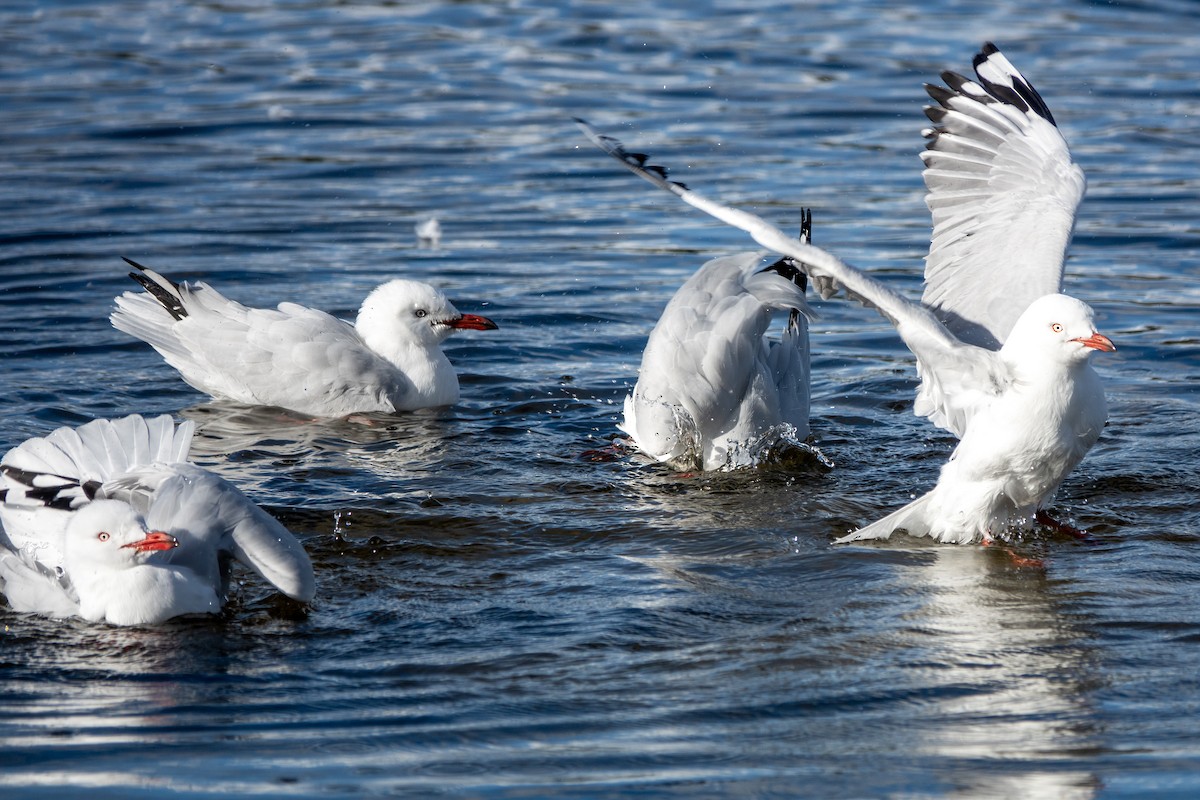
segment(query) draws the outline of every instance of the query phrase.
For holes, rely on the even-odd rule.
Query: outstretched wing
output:
[[[995,352],[958,340],[928,309],[904,297],[864,272],[848,265],[822,249],[797,241],[756,215],[717,203],[669,179],[666,167],[647,164],[647,155],[627,152],[617,139],[601,135],[580,119],[575,121],[591,141],[643,179],[671,192],[690,205],[750,234],[762,246],[791,258],[805,270],[825,297],[838,288],[881,312],[896,326],[898,333],[917,358],[922,381],[916,411],[959,436],[980,403],[995,394],[1010,381],[1008,369]]]
[[[1003,343],[1016,320],[1035,298],[1061,290],[1064,259],[1085,185],[1083,172],[1072,162],[1068,147],[1042,97],[993,44],[987,43],[973,60],[978,82],[949,71],[942,74],[946,87],[926,85],[926,91],[937,104],[925,110],[934,127],[924,132],[929,141],[921,156],[925,165],[926,201],[933,217],[933,232],[926,264],[923,301],[959,339],[995,350]]]
[[[176,426],[168,414],[148,419],[135,414],[114,420],[96,419],[77,428],[62,427],[43,437],[31,438],[9,451],[2,459],[2,467],[10,492],[9,503],[24,500],[56,508],[72,508],[91,499],[103,483],[130,470],[159,462],[186,461],[195,424],[188,420]]]
[[[4,488],[0,511],[7,538],[6,546],[45,565],[59,565],[63,557],[63,533],[71,512],[97,497],[113,496],[119,484],[122,499],[144,508],[160,473],[144,468],[159,462],[185,461],[195,426],[190,420],[176,426],[168,414],[148,419],[135,414],[115,420],[96,419],[77,428],[61,427],[44,437],[30,438],[5,454],[0,463],[0,483]],[[130,478],[130,471],[143,470],[144,478]]]

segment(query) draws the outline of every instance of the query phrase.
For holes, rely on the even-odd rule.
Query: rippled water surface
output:
[[[512,3],[8,3],[0,13],[0,448],[94,416],[166,412],[198,422],[196,460],[235,481],[302,538],[317,565],[319,599],[301,614],[247,574],[222,619],[125,630],[0,612],[0,792],[5,796],[229,796],[294,796],[1194,797],[1200,794],[1200,519],[1196,507],[1200,333],[1195,265],[1200,201],[1200,27],[1190,2],[774,2]],[[748,249],[748,239],[640,182],[585,142],[569,119],[576,114],[671,165],[690,185],[794,227],[802,205],[814,207],[816,241],[917,297],[929,225],[920,177],[922,84],[946,68],[964,71],[981,42],[994,39],[1045,95],[1090,181],[1068,267],[1068,291],[1092,303],[1119,351],[1094,359],[1107,385],[1111,422],[1098,445],[1062,489],[1055,510],[1093,532],[1091,543],[1044,535],[1019,547],[1043,567],[1019,567],[1002,552],[909,540],[836,550],[830,540],[928,489],[953,440],[910,412],[916,375],[889,324],[844,300],[821,303],[814,331],[813,442],[837,464],[699,477],[588,453],[608,447],[651,326],[674,289],[708,257]],[[322,423],[205,402],[148,348],[108,327],[112,297],[128,288],[122,254],[184,279],[203,278],[248,305],[294,300],[350,317],[371,287],[399,274],[434,281],[464,310],[494,317],[501,330],[458,334],[448,349],[462,376],[463,401],[453,409]],[[440,247],[419,247],[412,225],[433,215],[443,223]]]

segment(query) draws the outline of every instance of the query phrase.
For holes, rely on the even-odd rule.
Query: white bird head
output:
[[[457,329],[490,330],[498,327],[494,322],[482,316],[460,313],[442,292],[425,283],[402,279],[396,279],[378,287],[369,294],[362,304],[356,322],[356,327],[366,343],[377,352],[386,353],[403,344],[431,347],[437,346]]]
[[[74,513],[65,530],[64,565],[68,572],[99,567],[122,569],[143,563],[154,553],[175,548],[179,543],[176,538],[160,531],[150,531],[142,517],[128,504],[115,500],[95,500]]]
[[[1113,352],[1116,348],[1110,339],[1096,330],[1093,311],[1087,304],[1063,294],[1044,295],[1034,301],[1018,319],[1001,350],[1002,354],[1019,354],[1020,358],[1027,361],[1034,358],[1043,359],[1069,364],[1086,361],[1094,351]]]

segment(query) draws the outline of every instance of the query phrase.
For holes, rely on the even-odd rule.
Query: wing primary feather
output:
[[[973,66],[981,84],[988,92],[1001,101],[1013,103],[1024,110],[1031,109],[1038,115],[1057,127],[1055,120],[1049,108],[1040,94],[991,42],[986,42],[979,53],[973,58]],[[980,72],[980,66],[985,68],[995,57],[996,65],[1011,84],[1006,85],[995,82]]]
[[[670,180],[666,166],[654,165],[647,165],[648,155],[628,152],[620,142],[613,137],[597,132],[583,119],[574,116],[573,121],[578,125],[588,139],[615,159],[623,163],[636,174],[654,184],[682,198],[689,191],[687,186],[681,182]]]
[[[154,297],[175,320],[182,320],[188,315],[178,295],[180,288],[178,284],[129,258],[122,256],[123,260],[141,272],[129,272],[129,277],[140,284],[146,291]],[[166,288],[154,278],[165,282],[174,289],[174,293]]]
[[[74,487],[79,485],[78,480],[53,473],[39,472],[22,469],[5,464],[0,466],[0,471],[7,477],[29,487],[34,491],[43,491],[48,488],[57,491],[60,487],[37,487],[34,482],[40,477],[47,477],[63,481],[65,485]],[[31,492],[26,491],[27,496],[31,496]]]

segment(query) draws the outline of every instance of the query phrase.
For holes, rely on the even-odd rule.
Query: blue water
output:
[[[301,615],[247,573],[222,619],[125,630],[0,612],[0,793],[7,797],[297,796],[602,797],[1196,797],[1200,792],[1200,515],[1197,511],[1200,191],[1200,26],[1191,2],[667,2],[654,4],[498,2],[490,3],[6,3],[0,16],[0,448],[97,416],[166,412],[198,422],[196,460],[236,482],[302,538],[316,564],[320,597]],[[1094,358],[1108,388],[1110,426],[1061,491],[1055,510],[1095,534],[1091,543],[1046,536],[1021,546],[1044,567],[1018,567],[1000,551],[901,539],[875,547],[831,548],[832,537],[880,516],[930,486],[953,440],[910,412],[916,375],[889,324],[849,302],[821,302],[814,331],[813,440],[837,465],[830,473],[800,468],[695,477],[626,459],[595,460],[586,453],[608,446],[651,326],[674,289],[708,257],[748,249],[748,240],[636,179],[583,140],[569,118],[576,114],[669,164],[694,187],[793,227],[803,206],[814,207],[816,242],[917,297],[929,224],[920,177],[923,84],[944,69],[965,71],[981,42],[994,39],[1045,95],[1090,181],[1068,267],[1067,291],[1091,303],[1119,351]],[[447,348],[463,379],[458,407],[370,421],[317,423],[205,402],[143,345],[108,327],[112,297],[128,288],[122,254],[184,279],[203,278],[248,305],[294,300],[350,317],[372,286],[401,274],[441,285],[461,309],[497,319],[500,331],[458,335]],[[442,220],[441,246],[419,247],[412,225],[432,215]]]

